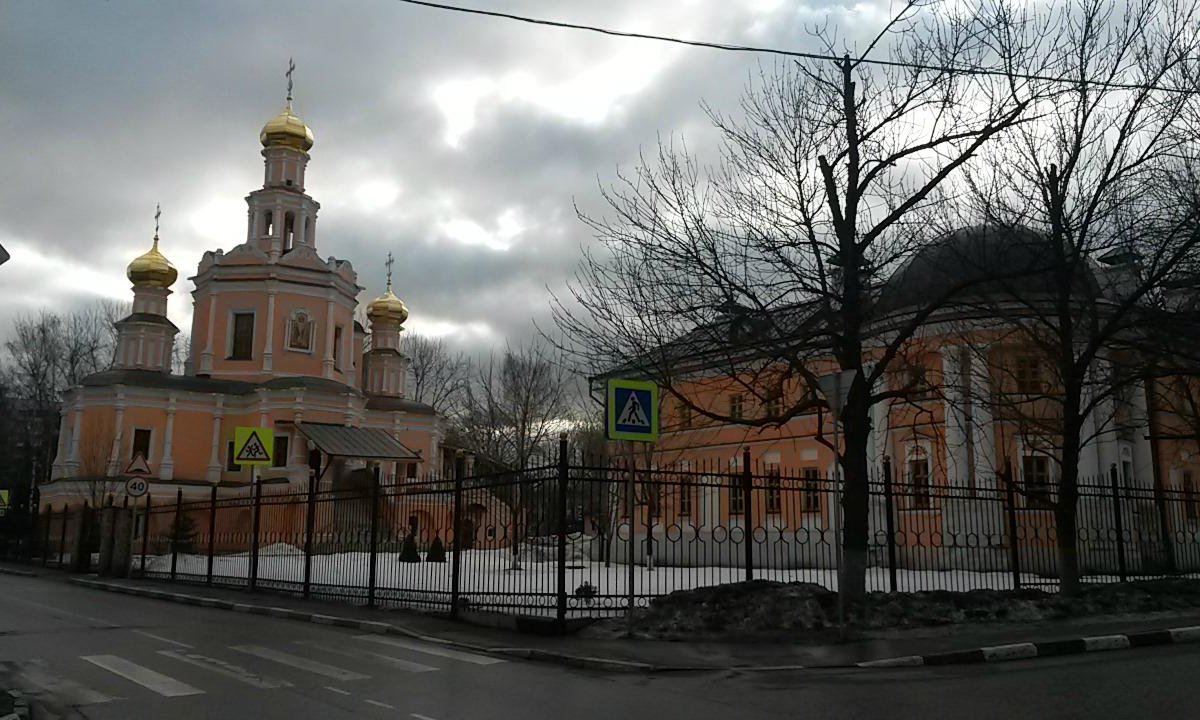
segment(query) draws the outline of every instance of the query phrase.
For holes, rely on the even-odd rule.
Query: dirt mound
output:
[[[933,591],[905,593],[870,593],[860,602],[845,607],[846,628],[854,632],[964,624],[1049,621],[1080,617],[1193,609],[1200,608],[1200,580],[1166,579],[1087,586],[1076,597],[1036,590],[974,590],[965,592]],[[649,608],[635,613],[634,630],[636,637],[675,640],[706,640],[729,641],[829,639],[837,626],[837,594],[817,584],[756,580],[680,591],[652,600]],[[622,618],[603,622],[588,633],[594,636],[612,635],[626,626]]]

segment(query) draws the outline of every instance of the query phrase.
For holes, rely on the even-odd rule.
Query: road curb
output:
[[[1200,626],[1185,627],[1145,631],[1140,632],[1016,643],[925,655],[912,655],[887,658],[857,663],[858,668],[889,668],[988,663],[1098,652],[1108,652],[1161,645],[1200,642]]]
[[[0,574],[28,577],[39,577],[38,573],[10,568],[4,567],[0,567]]]
[[[477,645],[419,633],[404,627],[385,622],[344,617],[271,606],[235,602],[227,600],[133,586],[87,578],[69,578],[70,583],[89,588],[191,605],[356,629],[366,632],[399,635],[429,643],[488,655],[550,663],[598,671],[647,674],[692,671],[714,671],[745,668],[664,666],[609,658],[574,655],[535,648],[499,648]]]

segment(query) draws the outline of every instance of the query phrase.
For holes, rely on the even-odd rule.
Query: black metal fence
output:
[[[634,463],[591,464],[571,457],[563,444],[556,462],[520,471],[433,481],[368,482],[329,490],[312,483],[305,493],[266,483],[227,497],[210,488],[206,497],[160,501],[128,510],[135,515],[127,536],[135,575],[210,585],[266,589],[372,605],[399,605],[452,614],[481,609],[564,618],[615,613],[677,590],[757,578],[811,582],[836,589],[839,557],[838,487],[809,469],[793,472],[773,466],[752,466],[747,454],[735,468],[646,469]],[[871,484],[868,588],[877,591],[959,590],[1057,586],[1058,560],[1053,488],[1029,486],[1000,474],[973,487],[935,487],[914,478],[894,478],[885,463],[883,477]],[[1099,582],[1200,571],[1200,500],[1190,490],[1147,486],[1114,473],[1079,485],[1077,548],[1086,581]],[[2,550],[48,565],[87,569],[109,532],[118,544],[116,525],[96,522],[94,509],[51,510],[36,517],[18,543],[9,537]]]

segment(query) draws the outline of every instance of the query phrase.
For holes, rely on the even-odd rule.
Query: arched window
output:
[[[288,321],[287,336],[287,349],[296,351],[307,352],[312,352],[314,330],[314,322],[306,309],[297,309],[291,313]]]
[[[282,252],[287,253],[294,247],[295,215],[291,212],[287,212],[285,216],[283,242],[283,247]]]

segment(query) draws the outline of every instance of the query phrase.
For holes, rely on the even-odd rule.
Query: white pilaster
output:
[[[268,294],[267,322],[266,327],[264,348],[262,354],[263,358],[262,369],[268,372],[272,370],[272,359],[273,337],[275,325],[275,316],[276,294],[276,290],[271,290]]]
[[[177,401],[175,393],[171,393],[169,397],[166,412],[166,421],[163,439],[163,448],[162,459],[159,464],[159,478],[163,480],[173,480],[173,432]]]
[[[963,379],[963,362],[965,347],[952,345],[941,348],[943,395],[945,461],[946,481],[949,488],[964,490],[968,487],[970,478],[968,442],[966,398]]]
[[[219,452],[221,441],[221,426],[223,414],[223,396],[216,395],[212,426],[210,459],[205,480],[215,485],[220,481],[221,467]]]
[[[972,440],[973,468],[976,489],[997,489],[998,460],[995,442],[995,427],[991,410],[991,386],[990,367],[991,345],[971,346],[965,358],[969,364],[970,404],[970,424]]]

